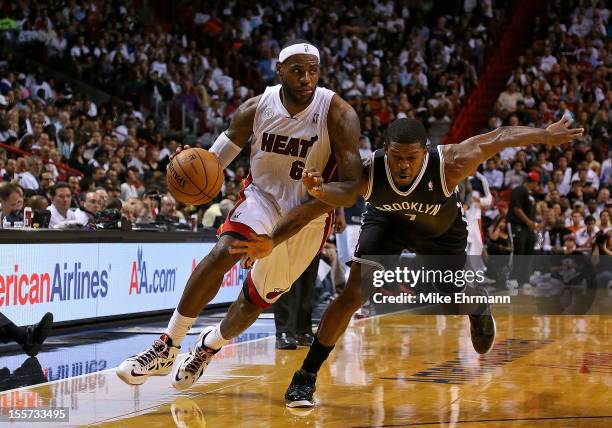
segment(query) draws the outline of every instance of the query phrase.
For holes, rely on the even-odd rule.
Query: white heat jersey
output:
[[[325,179],[329,179],[335,170],[335,164],[329,140],[327,125],[327,115],[334,92],[324,88],[317,87],[313,99],[307,108],[296,115],[291,117],[282,103],[280,96],[281,85],[267,87],[258,104],[255,115],[251,145],[250,166],[251,179],[256,191],[276,205],[281,215],[285,214],[289,209],[302,203],[308,199],[308,194],[301,181],[303,169],[313,167],[322,172]]]

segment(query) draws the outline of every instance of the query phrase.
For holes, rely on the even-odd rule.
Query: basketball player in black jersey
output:
[[[363,216],[362,228],[346,288],[328,307],[320,323],[315,340],[308,353],[301,369],[296,372],[285,396],[286,405],[290,407],[314,407],[313,396],[317,372],[346,328],[353,314],[369,296],[362,288],[362,269],[371,269],[373,263],[366,257],[372,255],[398,255],[406,248],[423,255],[465,255],[467,232],[459,201],[453,189],[465,178],[474,173],[478,165],[508,147],[542,144],[558,145],[569,142],[582,135],[583,129],[570,129],[571,122],[564,118],[545,129],[525,127],[503,127],[486,134],[473,137],[459,144],[443,146],[433,149],[426,149],[427,134],[421,122],[411,119],[399,119],[392,123],[386,132],[384,150],[377,150],[365,165],[359,191],[369,203]],[[305,204],[292,210],[273,232],[273,236],[253,236],[250,241],[239,242],[233,251],[240,252],[253,259],[265,256],[272,247],[285,239],[318,212],[335,206],[335,200],[326,194],[320,171],[309,170],[304,172],[303,183],[318,201]],[[476,315],[470,315],[472,342],[477,353],[486,353],[491,349],[495,335],[494,319],[487,308]]]

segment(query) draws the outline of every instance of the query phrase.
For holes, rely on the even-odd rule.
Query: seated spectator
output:
[[[121,196],[122,201],[126,201],[130,198],[134,198],[138,199],[144,192],[144,188],[140,180],[140,175],[138,170],[135,166],[131,166],[127,168],[126,175],[126,182],[122,183],[120,188]]]
[[[512,170],[508,171],[505,176],[504,184],[508,189],[513,189],[519,186],[524,182],[527,177],[527,173],[523,169],[523,163],[519,161],[515,161],[512,165]],[[538,179],[539,182],[539,176]]]
[[[234,205],[234,202],[228,199],[224,199],[219,203],[220,215],[216,217],[213,224],[213,228],[217,228],[222,225],[232,209]]]
[[[519,92],[518,87],[516,83],[513,82],[509,84],[507,89],[499,95],[498,102],[498,107],[500,111],[513,112],[516,110],[517,104],[518,101],[523,99],[523,96],[521,92]]]
[[[28,198],[26,204],[24,205],[30,207],[34,210],[45,210],[48,208],[49,204],[48,200],[44,197],[40,195],[35,195]]]
[[[4,228],[10,225],[11,222],[18,221],[23,221],[23,215],[24,197],[22,188],[18,184],[10,183],[0,184],[0,228]]]
[[[611,229],[612,231],[612,226],[610,212],[607,210],[605,210],[601,212],[598,226],[597,226],[600,230],[602,232],[606,234],[610,233]]]
[[[580,212],[574,211],[571,215],[571,221],[567,228],[569,231],[575,234],[579,230],[584,226],[583,220],[583,216]],[[577,206],[580,207],[580,205]]]
[[[101,210],[101,202],[100,197],[96,191],[89,191],[85,193],[85,199],[82,204],[82,208],[78,208],[74,213],[77,221],[82,225],[85,226],[90,223],[94,222],[96,214]]]
[[[72,194],[70,186],[64,182],[58,182],[51,190],[52,204],[49,208],[51,215],[51,220],[49,224],[49,228],[54,228],[63,224],[64,223],[76,220],[75,212],[70,209],[72,198]]]
[[[7,182],[11,182],[15,178],[16,160],[14,159],[7,159],[6,163],[4,167],[4,171],[1,177],[3,181]]]
[[[234,205],[232,201],[228,199],[224,199],[218,203],[213,204],[205,211],[202,219],[202,223],[204,227],[213,227],[218,217],[222,217],[224,220],[227,216],[227,215]],[[225,212],[225,215],[222,213]]]
[[[487,159],[486,166],[483,172],[483,174],[487,180],[490,188],[497,190],[501,190],[504,183],[504,175],[501,171],[497,169],[497,164],[495,159]]]
[[[581,251],[586,254],[590,254],[595,243],[596,235],[599,231],[599,229],[596,225],[596,221],[594,217],[589,215],[585,219],[585,225],[577,230],[575,234],[577,249],[579,251]]]
[[[124,217],[128,220],[134,222],[140,221],[144,214],[144,205],[141,200],[136,197],[129,197],[127,201],[122,205],[121,212]]]
[[[570,234],[565,237],[564,245],[562,248],[562,254],[567,255],[579,255],[583,254],[577,249],[575,235],[571,234]]]
[[[491,255],[500,255],[509,254],[512,250],[510,239],[505,218],[499,216],[494,223],[487,229],[487,252]]]
[[[39,157],[33,156],[26,159],[28,167],[28,170],[19,174],[19,183],[23,189],[34,190],[38,190],[40,185],[39,180],[43,165],[42,161]]]
[[[176,200],[169,194],[162,197],[159,215],[165,218],[173,221],[182,223],[186,223],[185,217],[182,212],[176,209]]]

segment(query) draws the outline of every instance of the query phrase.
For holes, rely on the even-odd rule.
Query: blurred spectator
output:
[[[589,215],[585,220],[585,226],[577,230],[575,235],[576,239],[576,243],[578,251],[581,251],[587,254],[591,252],[593,247],[595,244],[596,235],[600,229],[596,225],[596,221],[594,217]]]
[[[22,188],[18,184],[8,183],[0,184],[0,227],[5,228],[7,224],[13,221],[20,221],[23,219],[22,214],[24,203],[24,197]]]
[[[170,195],[165,195],[161,200],[160,210],[159,215],[164,217],[168,219],[172,219],[178,222],[184,223],[186,222],[184,214],[176,209],[176,200]]]
[[[18,175],[19,184],[25,189],[33,190],[37,190],[40,186],[39,182],[39,178],[42,170],[43,164],[39,157],[32,156],[26,159],[28,167],[28,170],[23,172]]]
[[[228,199],[224,199],[217,203],[212,205],[205,211],[202,219],[202,223],[204,227],[214,227],[215,223],[218,223],[219,218],[225,219],[234,205],[232,201]]]
[[[44,197],[39,195],[35,195],[28,198],[28,199],[25,205],[32,208],[34,210],[45,210],[48,208],[49,204],[48,200]]]
[[[505,217],[499,216],[494,223],[490,225],[487,231],[487,251],[489,255],[500,255],[509,254],[512,250],[510,239],[507,228],[507,223]]]
[[[140,181],[138,169],[134,166],[127,167],[126,176],[126,182],[121,184],[121,199],[126,202],[130,197],[137,198],[144,193],[144,189]]]
[[[505,186],[511,189],[515,189],[523,183],[527,177],[527,173],[523,169],[523,162],[516,160],[512,165],[512,169],[507,172],[505,176],[504,183]]]
[[[484,177],[486,178],[490,188],[492,189],[499,190],[501,189],[504,183],[504,176],[502,172],[497,169],[497,165],[495,159],[490,159],[486,161],[486,166],[483,173]]]
[[[97,213],[101,210],[101,201],[99,196],[96,191],[89,191],[85,194],[85,198],[82,204],[82,208],[78,208],[74,213],[77,221],[84,226],[93,222]]]
[[[500,110],[508,112],[514,112],[516,109],[518,101],[523,99],[522,93],[518,91],[518,86],[515,82],[509,84],[507,89],[499,95],[498,102]]]

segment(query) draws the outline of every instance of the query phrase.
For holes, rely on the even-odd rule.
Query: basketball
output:
[[[191,148],[182,151],[174,157],[168,166],[166,175],[168,184],[168,189],[175,199],[184,203],[192,205],[201,205],[206,203],[213,199],[219,192],[222,186],[224,179],[223,170],[216,156],[206,150],[198,148]]]

